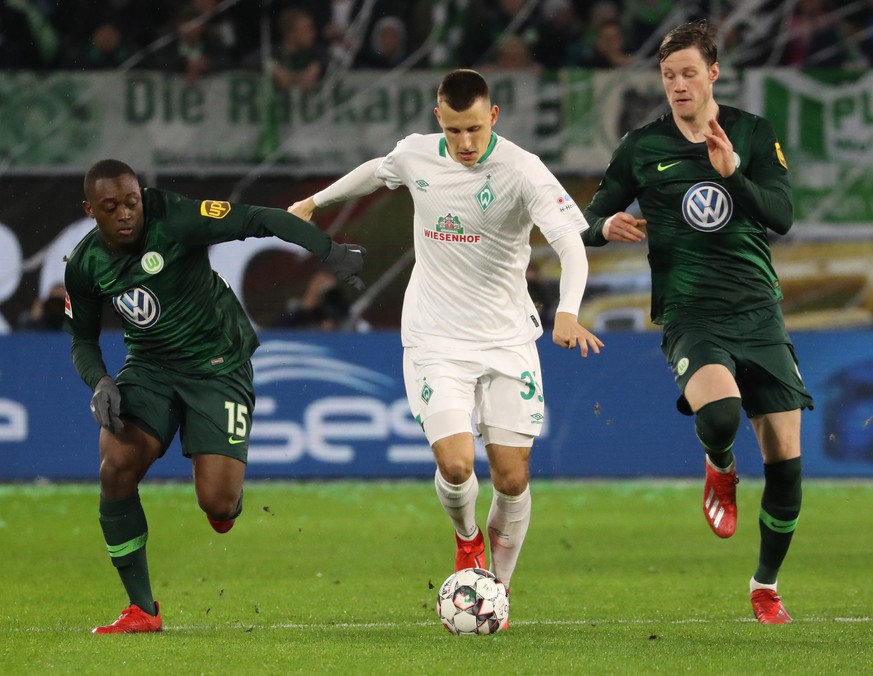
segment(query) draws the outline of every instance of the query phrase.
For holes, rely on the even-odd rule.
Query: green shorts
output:
[[[777,304],[740,313],[710,317],[684,316],[668,322],[663,329],[661,348],[673,372],[676,383],[682,394],[692,375],[705,364],[723,364],[734,376],[741,395],[743,408],[748,416],[807,408],[813,409],[813,400],[803,383],[793,345],[786,330],[780,306]],[[677,401],[677,409],[685,415],[694,415],[683,393]]]
[[[120,371],[116,380],[121,393],[121,417],[132,419],[146,431],[160,441],[165,451],[179,430],[183,453],[187,457],[197,454],[216,454],[230,456],[246,463],[255,400],[252,363],[248,361],[231,373],[203,378],[197,378],[174,373],[154,365],[126,364]]]

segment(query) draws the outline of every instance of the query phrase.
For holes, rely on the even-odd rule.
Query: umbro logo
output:
[[[429,187],[429,183],[426,180],[422,179],[417,179],[415,182],[417,189],[421,191],[426,192],[426,188]]]

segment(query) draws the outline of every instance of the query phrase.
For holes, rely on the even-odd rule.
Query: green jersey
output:
[[[151,363],[181,374],[198,377],[231,372],[247,361],[258,345],[258,338],[236,295],[210,265],[207,248],[212,244],[251,237],[277,236],[300,244],[324,260],[331,248],[328,235],[282,210],[225,202],[192,200],[171,192],[152,188],[143,190],[144,228],[141,249],[134,254],[119,254],[109,251],[97,227],[82,239],[71,254],[66,265],[65,284],[68,297],[66,328],[74,337],[74,360],[76,340],[95,344],[100,333],[104,303],[109,302],[122,320],[128,363]],[[76,362],[80,375],[92,388],[105,371],[103,364],[87,358]]]
[[[651,316],[654,323],[663,324],[679,314],[710,315],[740,312],[778,303],[783,297],[771,259],[767,228],[784,235],[792,225],[793,209],[787,167],[773,128],[765,119],[734,108],[719,106],[719,122],[733,145],[737,169],[731,177],[723,178],[711,165],[705,143],[692,143],[684,137],[669,113],[623,137],[585,214],[591,228],[582,235],[587,245],[598,246],[607,243],[602,233],[605,220],[637,199],[647,227],[652,289]]]

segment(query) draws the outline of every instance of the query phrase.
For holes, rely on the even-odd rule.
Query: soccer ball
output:
[[[449,576],[442,585],[437,596],[436,611],[446,629],[455,635],[484,635],[496,633],[504,626],[509,614],[509,600],[505,585],[487,570],[476,568],[468,568],[456,572]]]

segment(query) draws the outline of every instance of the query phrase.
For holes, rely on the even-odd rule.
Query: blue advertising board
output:
[[[253,360],[257,401],[254,413],[247,476],[251,478],[430,477],[435,470],[432,455],[420,427],[409,414],[403,385],[400,337],[395,331],[364,334],[287,332],[263,332],[262,343]],[[702,477],[703,459],[692,420],[675,411],[676,388],[660,350],[657,333],[606,333],[603,353],[582,359],[577,352],[558,348],[545,337],[539,343],[546,401],[546,422],[532,454],[531,470],[533,477]],[[70,358],[70,338],[64,334],[36,333],[0,336],[0,481],[44,479],[96,480],[98,468],[98,429],[88,409],[90,392],[77,376]],[[794,333],[803,378],[816,399],[816,410],[804,412],[802,438],[805,475],[825,477],[873,477],[873,333],[866,331]],[[744,419],[735,448],[742,476],[761,476],[760,457],[750,424]],[[150,472],[152,478],[190,477],[191,468],[176,441]],[[103,335],[104,358],[113,372],[120,367],[125,354],[120,331]],[[484,448],[477,448],[477,473],[487,474]]]

